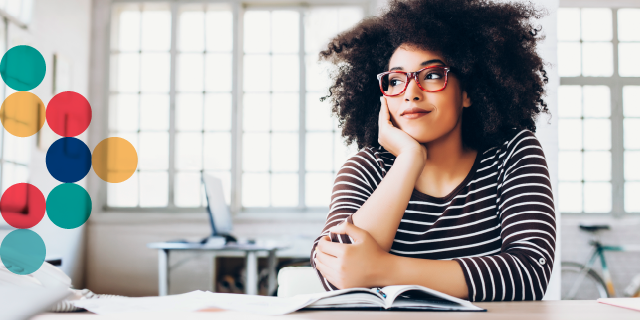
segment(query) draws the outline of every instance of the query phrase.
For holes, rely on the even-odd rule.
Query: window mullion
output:
[[[231,213],[239,213],[242,207],[241,203],[242,173],[242,106],[242,65],[243,57],[242,14],[241,5],[237,0],[233,4],[233,15],[232,22],[233,26],[232,69],[232,157],[231,188],[232,190],[230,199]]]
[[[612,212],[615,217],[625,213],[624,204],[624,161],[623,132],[622,90],[622,87],[618,70],[619,61],[618,60],[618,42],[617,8],[612,8],[612,25],[613,36],[612,40],[613,52],[613,66],[614,70],[612,78],[611,95],[611,112],[612,160]]]
[[[305,12],[304,7],[300,10],[299,21],[299,86],[299,162],[298,203],[298,208],[302,209],[306,208],[305,198],[306,192],[306,75],[305,42],[304,16]]]
[[[168,208],[175,208],[174,195],[175,177],[175,144],[176,140],[175,138],[176,132],[175,128],[176,124],[175,122],[176,84],[177,36],[178,20],[177,18],[178,3],[172,2],[170,7],[171,13],[171,36],[170,59],[170,106],[169,129],[169,170],[168,168],[169,187]]]
[[[138,8],[140,16],[139,23],[138,55],[138,68],[137,72],[138,76],[138,83],[137,100],[138,116],[139,118],[140,110],[140,106],[142,83],[142,67],[141,63],[143,30],[142,26],[144,14],[144,7],[142,3],[138,3]],[[141,172],[139,164],[137,169],[138,177],[138,182],[136,190],[137,192],[136,199],[137,197],[137,206],[138,208],[142,207],[141,202]],[[140,153],[143,149],[140,142],[140,119],[138,119],[138,127],[136,133],[136,137],[138,145],[138,152]],[[122,53],[118,45],[118,57],[121,58]],[[119,87],[118,89],[118,94],[121,94]]]

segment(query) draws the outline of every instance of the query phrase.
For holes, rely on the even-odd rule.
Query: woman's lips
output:
[[[416,107],[412,108],[411,108],[404,111],[403,112],[401,116],[408,119],[414,119],[419,118],[431,112],[420,108],[414,108]]]
[[[426,115],[430,113],[431,112],[422,112],[418,113],[405,113],[405,114],[401,116],[408,119],[416,119]]]

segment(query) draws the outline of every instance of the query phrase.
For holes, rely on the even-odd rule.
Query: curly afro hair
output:
[[[439,52],[452,68],[472,102],[472,107],[462,109],[462,140],[465,145],[478,150],[503,143],[513,134],[513,128],[536,131],[535,121],[539,113],[544,112],[550,115],[547,105],[542,97],[545,93],[544,85],[548,82],[543,60],[536,52],[537,42],[544,39],[544,35],[540,34],[541,28],[533,25],[532,18],[538,19],[547,14],[545,10],[538,10],[530,3],[496,3],[484,0],[392,0],[387,9],[378,16],[365,18],[351,29],[336,36],[320,54],[320,59],[332,62],[335,67],[331,76],[333,81],[328,94],[320,100],[331,99],[332,113],[336,115],[347,145],[357,142],[358,150],[367,147],[378,147],[378,117],[381,94],[375,74],[388,70],[390,57],[401,44],[408,44],[418,48]]]

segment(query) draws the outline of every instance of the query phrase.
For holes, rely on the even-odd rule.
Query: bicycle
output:
[[[580,230],[591,233],[592,237],[589,243],[593,248],[591,253],[586,263],[582,264],[574,262],[561,262],[561,277],[562,281],[561,300],[593,300],[599,298],[615,297],[616,295],[611,276],[605,258],[604,252],[608,251],[621,252],[640,252],[640,245],[603,245],[597,237],[597,233],[602,230],[610,230],[609,225],[594,225],[580,224]],[[637,274],[624,291],[625,296],[640,297],[640,274]],[[597,258],[600,258],[602,272],[602,276],[595,270],[591,267],[595,264]],[[569,283],[569,286],[565,286],[564,283]]]

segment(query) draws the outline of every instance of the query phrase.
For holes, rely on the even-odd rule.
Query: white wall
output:
[[[29,45],[40,51],[46,62],[46,74],[42,83],[33,91],[46,105],[53,96],[52,87],[53,54],[57,53],[65,56],[71,64],[71,81],[69,90],[75,91],[87,97],[88,91],[89,39],[91,3],[89,0],[35,0],[33,6],[33,15],[28,29],[21,29],[12,25],[9,29],[9,48],[18,45]],[[54,225],[46,215],[34,229],[45,241],[48,258],[55,257],[62,258],[62,270],[72,277],[74,285],[82,287],[84,274],[84,227],[71,230],[62,229]],[[49,192],[60,183],[51,176],[46,168],[45,159],[47,146],[41,151],[35,144],[35,139],[31,139],[32,144],[30,167],[30,182],[39,188],[46,198]],[[0,239],[5,236],[10,230],[1,230]],[[78,138],[86,141],[87,132]],[[79,184],[86,187],[86,183],[80,180]]]
[[[557,10],[559,6],[559,0],[535,0],[534,3],[539,6],[546,8],[549,14],[539,21],[542,28],[542,32],[547,38],[538,46],[538,52],[547,64],[546,69],[549,82],[546,87],[547,95],[545,99],[552,116],[544,115],[540,116],[537,122],[538,129],[536,135],[542,145],[550,172],[553,194],[557,209],[558,207],[558,120],[557,112],[558,108],[557,99],[558,101],[557,92],[559,85],[559,79],[557,65]],[[557,238],[553,272],[544,299],[549,300],[560,300],[560,262],[562,241],[561,232],[561,223],[562,219],[560,211],[556,210],[556,222]]]

